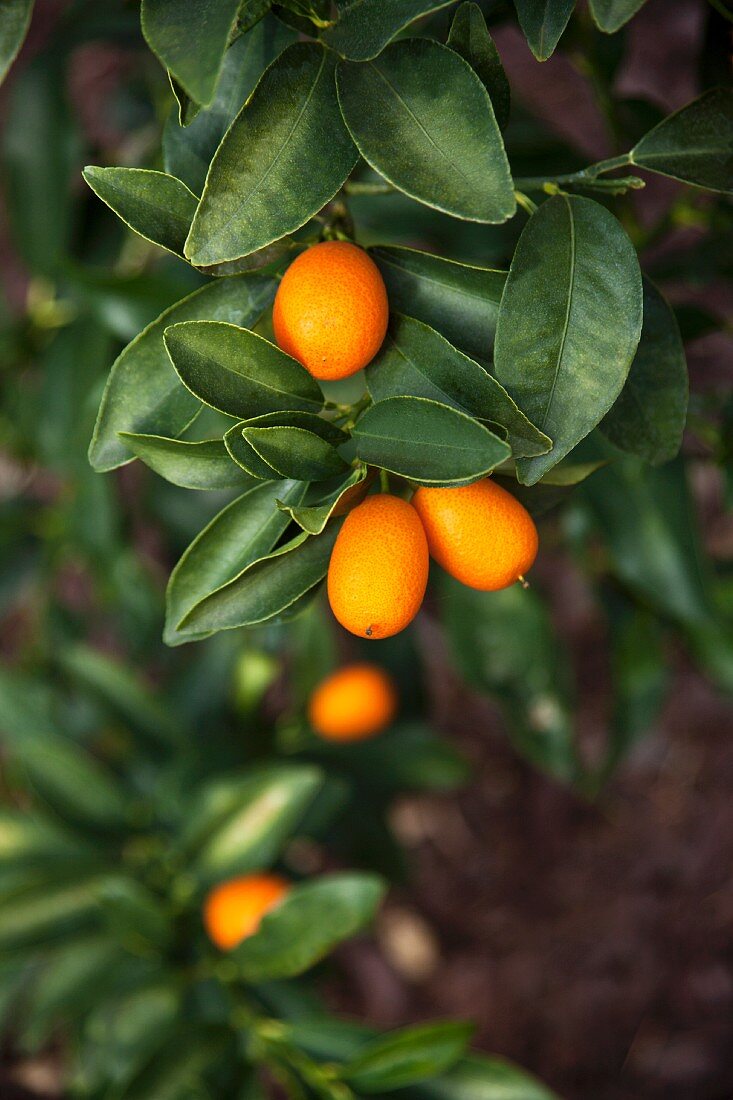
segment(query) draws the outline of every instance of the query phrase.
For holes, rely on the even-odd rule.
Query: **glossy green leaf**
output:
[[[540,61],[545,61],[552,55],[566,27],[575,6],[575,0],[514,0],[520,24],[535,57]]]
[[[572,717],[568,696],[568,658],[558,638],[553,632],[544,603],[532,589],[526,591],[518,584],[497,592],[485,593],[472,590],[444,575],[441,579],[441,613],[455,661],[461,674],[470,685],[499,698],[505,710],[510,738],[518,750],[539,767],[564,781],[574,780],[578,772]]]
[[[231,459],[249,476],[261,480],[270,481],[280,479],[281,475],[266,463],[243,435],[243,429],[246,421],[241,421],[226,432],[224,438],[224,444]]]
[[[369,250],[385,281],[392,310],[416,318],[437,330],[456,347],[476,358],[489,360],[493,345],[499,306],[507,275],[504,271],[475,267],[409,248],[393,246],[376,246]]]
[[[264,917],[257,933],[243,942],[230,956],[246,981],[261,981],[295,976],[310,968],[342,941],[355,935],[371,922],[384,893],[384,884],[377,876],[356,873],[330,875],[293,888],[281,903]]]
[[[329,46],[345,57],[357,61],[372,60],[404,28],[421,16],[448,6],[454,0],[338,0],[338,19],[334,27],[327,30],[322,36]]]
[[[87,166],[83,172],[84,179],[92,190],[135,232],[144,238],[179,256],[183,257],[183,249],[197,206],[197,198],[183,182],[163,172],[135,168]]]
[[[239,30],[243,32],[248,32],[260,22],[268,12],[272,6],[273,0],[241,0],[237,21]]]
[[[630,152],[630,161],[635,165],[703,188],[728,194],[733,193],[733,90],[721,87],[709,90],[700,97],[662,121],[642,138]]]
[[[109,771],[84,748],[67,738],[59,736],[53,739],[29,739],[17,754],[30,784],[45,804],[61,819],[75,825],[94,826],[100,829],[114,829],[124,827],[127,821],[127,801],[124,791]]]
[[[655,285],[645,278],[644,289],[643,325],[638,349],[622,392],[600,425],[601,431],[619,448],[642,457],[652,464],[661,464],[675,457],[680,448],[686,419],[689,386],[684,348],[674,313]]]
[[[230,874],[243,874],[269,866],[278,856],[283,845],[295,829],[324,782],[320,769],[310,765],[270,765],[240,777],[235,776],[213,781],[206,785],[191,806],[185,847],[191,854],[196,876],[207,881],[214,881]]]
[[[187,549],[171,573],[166,594],[166,615],[165,640],[170,646],[184,640],[175,630],[183,618],[201,599],[231,580],[250,564],[267,554],[275,545],[287,526],[289,519],[276,505],[277,500],[298,504],[303,497],[306,486],[296,483],[278,482],[258,485],[224,508],[199,534]]]
[[[206,490],[245,487],[250,483],[250,479],[232,460],[222,440],[215,439],[196,442],[190,442],[157,436],[121,432],[120,437],[138,458],[167,481],[184,488]]]
[[[227,129],[255,87],[264,70],[285,47],[293,42],[293,33],[276,20],[270,18],[261,20],[252,30],[238,38],[227,51],[215,96],[210,106],[202,109],[189,125],[181,127],[174,110],[169,117],[163,130],[163,156],[165,171],[183,181],[197,195],[201,195],[210,163]]]
[[[368,367],[366,373],[368,389],[375,401],[402,395],[428,398],[456,408],[499,429],[499,434],[508,438],[514,456],[538,455],[548,451],[553,442],[531,424],[504,389],[484,368],[457,350],[435,331],[423,323],[412,318],[393,314],[386,338],[377,356]]]
[[[642,319],[642,282],[634,248],[617,220],[600,204],[582,197],[558,196],[543,204],[528,222],[517,245],[500,308],[495,345],[494,374],[534,424],[553,439],[553,449],[539,457],[520,459],[517,464],[520,480],[532,486],[598,424],[621,392],[639,341]]]
[[[203,266],[231,261],[253,253],[301,227],[333,197],[353,169],[358,157],[340,115],[334,84],[334,57],[316,43],[297,43],[287,48],[269,67],[226,134],[212,162],[204,191],[186,246],[186,254],[193,264]]]
[[[308,536],[303,532],[268,556],[264,556],[247,567],[237,576],[197,603],[181,622],[180,627],[182,634],[210,632],[263,622],[287,612],[325,577],[339,525],[334,522],[321,535]],[[287,514],[278,510],[278,516],[287,521]]]
[[[98,887],[104,882],[100,876],[79,882],[67,883],[39,882],[18,892],[7,892],[0,901],[0,953],[49,945],[65,936],[93,928],[98,919]]]
[[[368,473],[367,466],[360,464],[345,476],[337,479],[335,485],[314,485],[306,496],[302,504],[293,506],[278,500],[278,507],[282,507],[303,530],[313,535],[320,534],[349,491],[364,481]]]
[[[165,329],[164,341],[174,367],[180,378],[191,393],[215,409],[239,418],[247,418],[282,409],[319,410],[324,402],[318,384],[300,364],[264,338],[249,330],[230,323],[207,321],[177,323]]]
[[[30,22],[34,0],[6,0],[0,7],[0,83],[4,80],[25,38]]]
[[[646,0],[590,0],[590,10],[596,24],[603,32],[611,34],[617,31],[641,9]]]
[[[281,470],[269,464],[264,456],[265,452],[255,449],[249,439],[243,434],[245,429],[261,429],[273,427],[299,429],[315,435],[330,446],[341,446],[346,440],[348,436],[331,422],[313,413],[301,411],[286,410],[281,412],[265,414],[236,424],[225,434],[224,442],[229,453],[234,461],[254,477],[269,480],[285,477]],[[284,468],[289,463],[279,463]]]
[[[430,206],[473,222],[502,223],[512,216],[516,207],[512,182],[501,136],[486,89],[466,61],[448,47],[428,39],[408,39],[390,44],[376,60],[362,63],[340,62],[337,75],[339,101],[346,123],[364,159],[400,191]]]
[[[304,481],[319,481],[335,476],[349,467],[332,445],[314,433],[302,428],[285,426],[266,427],[244,427],[243,435],[257,453],[283,477],[289,477]]]
[[[411,1100],[419,1095],[423,1100],[558,1100],[557,1096],[529,1074],[503,1058],[471,1054],[443,1076],[424,1083],[418,1090],[408,1090],[404,1095]]]
[[[466,484],[487,474],[510,455],[509,446],[480,423],[453,407],[420,397],[401,396],[389,398],[372,405],[358,421],[352,433],[358,455],[363,461],[427,485]]]
[[[474,1028],[472,1024],[459,1022],[440,1022],[406,1028],[379,1038],[370,1043],[342,1068],[341,1075],[357,1093],[380,1093],[414,1084],[442,1073],[457,1061],[464,1052]]]
[[[458,9],[454,17],[447,42],[448,46],[463,57],[472,67],[488,92],[499,127],[503,130],[508,124],[511,100],[510,87],[497,49],[489,31],[482,10],[476,3],[464,2]]]
[[[165,68],[169,70],[191,98],[197,103],[206,105],[212,101],[231,33],[234,28],[240,0],[187,0],[183,6],[176,0],[143,0],[141,11],[142,30],[146,40]]]
[[[200,402],[182,385],[166,351],[163,339],[165,329],[177,323],[200,319],[223,320],[244,326],[254,324],[274,296],[276,285],[274,280],[259,275],[218,280],[203,287],[167,310],[138,335],[123,351],[114,364],[102,400],[89,454],[92,465],[97,471],[107,471],[132,460],[129,449],[118,436],[119,432],[179,436],[201,408]]]

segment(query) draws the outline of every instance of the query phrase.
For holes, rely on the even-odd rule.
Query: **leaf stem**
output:
[[[363,181],[355,181],[349,180],[344,185],[343,190],[350,195],[382,195],[394,193],[396,189],[391,184],[386,181],[377,181],[373,182]]]
[[[536,212],[537,208],[537,204],[521,191],[517,190],[514,193],[518,205],[527,212],[530,216]]]
[[[380,469],[379,473],[380,481],[380,485],[381,491],[385,493],[389,493],[390,489],[389,476],[386,470]]]
[[[544,177],[523,177],[515,178],[514,182],[517,189],[521,191],[545,191],[549,193],[556,193],[555,189],[561,185],[582,186],[591,188],[608,189],[609,185],[620,184],[621,180],[598,180],[599,176],[613,170],[627,166],[633,163],[629,152],[618,156],[601,161],[575,172],[556,176],[551,179]],[[630,182],[625,186],[632,187],[643,186],[643,182],[636,177],[626,177]]]

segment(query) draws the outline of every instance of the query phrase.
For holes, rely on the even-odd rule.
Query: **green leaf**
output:
[[[404,28],[421,16],[448,6],[454,0],[338,0],[338,19],[335,25],[324,33],[323,38],[329,46],[344,57],[357,61],[371,60]]]
[[[84,748],[64,736],[52,738],[30,738],[19,750],[16,746],[15,753],[21,764],[31,786],[43,802],[62,820],[74,826],[95,827],[100,830],[124,828],[128,820],[128,798],[112,774]]]
[[[566,27],[575,6],[575,0],[514,0],[520,24],[534,56],[540,61],[545,61],[551,56]]]
[[[511,453],[508,445],[477,421],[456,409],[421,397],[402,396],[380,401],[370,407],[357,422],[352,433],[358,455],[363,461],[427,485],[467,484],[489,473]]]
[[[183,248],[197,205],[196,197],[181,180],[162,172],[134,168],[86,166],[83,177],[92,190],[135,232],[145,239],[183,258]]]
[[[124,949],[139,955],[158,954],[170,946],[174,930],[172,916],[166,908],[163,898],[159,897],[141,883],[131,878],[119,876],[104,883],[98,893],[102,922],[114,938]]]
[[[176,631],[183,618],[200,600],[235,577],[250,564],[270,552],[288,525],[289,518],[275,506],[278,500],[296,504],[303,498],[306,486],[293,482],[269,482],[255,487],[224,508],[195,538],[172,571],[166,593],[166,610],[165,641],[172,646],[184,640]]]
[[[642,281],[636,254],[622,227],[606,209],[590,199],[558,195],[542,205],[525,226],[516,249],[501,304],[495,344],[494,373],[532,422],[555,441],[551,450],[540,457],[520,459],[517,464],[520,480],[532,486],[598,424],[621,392],[639,341],[642,319]]]
[[[539,455],[551,449],[552,441],[531,424],[504,389],[484,368],[457,350],[434,330],[414,319],[393,314],[386,338],[377,356],[368,367],[366,373],[368,389],[375,402],[401,395],[424,397],[455,407],[471,416],[500,427],[502,435],[506,435],[515,456]]]
[[[300,42],[288,47],[266,70],[254,91],[227,132],[211,164],[204,192],[185,248],[191,263],[202,266],[231,261],[258,251],[302,226],[336,194],[356,163],[356,151],[340,116],[334,84],[334,57],[317,44]]]
[[[590,0],[591,13],[596,24],[601,31],[610,34],[617,31],[640,10],[646,0]]]
[[[454,789],[470,779],[470,765],[448,742],[437,736],[430,727],[418,721],[409,721],[396,724],[383,736],[350,745],[323,744],[319,752],[325,759],[339,762],[351,771],[360,773],[364,778],[365,787],[380,787],[389,791],[422,790],[442,791]]]
[[[733,193],[733,90],[721,87],[710,90],[694,101],[663,120],[640,140],[629,154],[630,162],[640,167],[703,188],[729,194]]]
[[[65,645],[57,658],[65,671],[76,681],[97,695],[115,714],[119,715],[134,728],[169,748],[171,743],[179,740],[181,732],[181,723],[154,691],[131,669],[120,662],[84,644]]]
[[[281,475],[266,463],[243,435],[243,429],[247,421],[240,421],[225,433],[224,443],[231,459],[244,471],[251,477],[261,480],[271,481],[280,479]]]
[[[498,51],[489,31],[482,11],[476,3],[468,2],[461,4],[454,17],[447,42],[448,46],[463,57],[475,71],[489,94],[499,128],[504,130],[509,120],[511,98],[510,87]]]
[[[143,1067],[126,1083],[126,1087],[115,1092],[119,1100],[190,1100],[210,1094],[202,1076],[209,1067],[221,1067],[224,1052],[223,1048],[225,1040],[220,1029],[211,1034],[202,1026],[184,1026],[162,1041],[159,1031],[153,1030],[151,1034],[156,1040],[154,1051]]]
[[[0,83],[4,80],[26,36],[32,13],[34,0],[5,0],[0,9]]]
[[[341,1075],[358,1093],[380,1093],[414,1084],[442,1073],[457,1061],[464,1052],[474,1028],[472,1024],[454,1021],[442,1023],[430,1023],[397,1031],[372,1041],[342,1068]]]
[[[227,51],[215,96],[210,106],[201,110],[188,126],[181,126],[173,110],[170,115],[163,130],[163,159],[165,171],[181,180],[198,196],[202,192],[210,163],[227,129],[253,90],[263,71],[285,47],[292,43],[294,34],[276,20],[269,18],[260,21],[252,30],[238,38]]]
[[[243,436],[261,458],[275,469],[281,476],[295,478],[302,481],[326,480],[349,468],[332,445],[314,433],[302,428],[285,426],[255,427],[248,426],[243,429]]]
[[[320,534],[324,529],[328,521],[342,502],[345,494],[364,481],[368,473],[367,466],[360,464],[346,476],[339,478],[334,486],[320,485],[314,486],[305,497],[303,504],[294,506],[278,501],[278,506],[288,513],[295,522],[305,531],[312,535]],[[315,501],[311,501],[315,495]]]
[[[419,1096],[424,1100],[558,1100],[555,1094],[530,1075],[503,1058],[471,1054],[443,1076],[425,1083],[419,1090]],[[411,1090],[406,1096],[414,1096]]]
[[[313,765],[269,765],[247,775],[214,780],[204,787],[191,806],[184,846],[189,853],[197,877],[209,883],[230,874],[242,874],[269,866],[278,856],[285,842],[295,829],[323,784],[323,773]]]
[[[649,279],[644,279],[643,325],[639,345],[623,390],[610,411],[601,422],[600,429],[609,440],[622,450],[638,455],[655,466],[673,459],[680,449],[686,419],[689,387],[684,347],[674,313],[660,292]]]
[[[540,768],[565,781],[573,780],[578,774],[571,709],[567,698],[568,660],[558,637],[553,633],[545,604],[533,590],[524,591],[518,584],[494,593],[475,592],[446,576],[441,576],[440,606],[450,645],[459,670],[467,682],[482,691],[498,696],[506,712],[509,734],[517,749]]]
[[[144,36],[151,49],[196,103],[208,105],[213,98],[230,36],[235,26],[240,0],[187,0],[183,6],[176,0],[142,0],[141,23]]]
[[[97,471],[107,471],[131,461],[129,449],[118,436],[119,432],[173,436],[181,434],[202,406],[181,383],[166,351],[163,339],[165,329],[180,322],[202,319],[222,320],[246,326],[254,324],[275,295],[276,281],[259,275],[218,280],[203,287],[164,312],[125,348],[114,364],[102,399],[89,454],[92,465]]]
[[[176,324],[165,329],[164,341],[174,367],[186,387],[198,398],[217,410],[239,418],[246,418],[283,409],[318,411],[323,407],[323,397],[317,383],[302,365],[264,338],[245,328],[220,321],[197,321]]]
[[[508,162],[489,96],[476,74],[464,59],[447,47],[428,39],[406,39],[388,46],[376,60],[362,63],[340,62],[337,73],[338,96],[345,121],[362,156],[378,172],[401,191],[427,205],[466,220],[501,224],[514,214],[516,206]]]
[[[180,627],[182,634],[210,632],[260,623],[289,611],[326,576],[332,548],[340,525],[334,522],[320,535],[310,537],[303,532],[283,546],[245,568],[239,575],[197,603],[181,622]],[[287,520],[286,513],[278,512],[279,516]]]
[[[296,976],[314,965],[342,941],[353,936],[371,922],[384,893],[383,881],[372,874],[332,874],[294,888],[277,907],[264,917],[257,933],[244,942],[229,955],[246,981],[262,981]]]
[[[98,919],[97,889],[104,879],[97,877],[80,882],[68,883],[38,882],[22,890],[6,893],[0,901],[0,953],[43,946],[93,927]]]
[[[473,357],[485,360],[491,356],[500,302],[507,276],[507,272],[472,266],[408,248],[395,246],[376,246],[369,250],[385,281],[392,310],[416,318],[437,330],[456,347]]]
[[[248,477],[232,460],[222,440],[216,439],[194,442],[190,442],[158,436],[120,432],[120,437],[137,457],[163,478],[175,485],[188,489],[211,490],[230,488],[245,488],[250,482]]]

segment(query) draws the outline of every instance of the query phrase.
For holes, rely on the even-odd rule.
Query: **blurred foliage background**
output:
[[[140,804],[140,832],[185,818],[191,784],[276,756],[324,768],[328,777],[303,838],[284,856],[296,876],[349,864],[402,882],[372,941],[344,949],[342,975],[330,978],[330,1003],[385,1027],[435,1013],[480,1017],[479,1044],[518,1059],[567,1096],[723,1098],[733,1086],[728,1059],[733,982],[729,929],[733,903],[726,871],[733,848],[729,695],[733,686],[733,403],[733,211],[728,200],[656,178],[614,204],[650,275],[672,301],[687,350],[692,396],[683,455],[654,471],[589,439],[587,457],[613,460],[577,488],[540,488],[542,550],[529,595],[513,589],[484,598],[437,578],[417,629],[378,648],[402,687],[402,724],[394,739],[349,754],[327,753],[303,732],[302,713],[309,688],[341,658],[375,653],[336,632],[319,605],[291,624],[226,634],[172,651],[161,643],[165,579],[185,547],[228,496],[176,489],[137,463],[105,477],[91,471],[86,453],[104,381],[117,352],[160,312],[199,284],[191,268],[130,233],[85,188],[79,171],[86,162],[160,168],[160,135],[173,106],[165,75],[141,40],[138,5],[117,0],[38,0],[29,38],[0,96],[3,211],[0,322],[0,614],[2,618],[3,800],[8,813],[26,808],[53,772],[23,758],[24,734],[11,700],[55,710],[71,743],[91,748]],[[515,92],[506,144],[517,173],[570,171],[628,146],[654,123],[710,85],[730,82],[731,25],[716,3],[654,0],[617,36],[600,35],[581,4],[554,58],[541,66],[531,57],[508,6],[486,0],[484,9]],[[352,197],[360,243],[402,243],[489,266],[506,267],[524,219],[498,227],[460,223],[394,194]],[[7,1029],[8,1091],[24,1079],[34,1095],[59,1095],[58,1066],[66,1057],[53,988],[29,1025]],[[92,1086],[104,1089],[101,1030],[89,1032]],[[108,871],[131,838],[118,835],[93,858]],[[52,797],[74,816],[86,809],[57,784]],[[438,12],[423,28],[444,36],[449,14]],[[109,967],[102,940],[90,974]],[[462,795],[402,793],[464,786]]]

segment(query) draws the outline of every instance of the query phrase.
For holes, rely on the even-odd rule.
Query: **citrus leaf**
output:
[[[242,433],[245,428],[286,427],[303,429],[310,433],[314,433],[321,439],[335,446],[339,446],[347,440],[346,434],[329,421],[313,413],[301,411],[286,410],[279,412],[266,414],[243,421],[233,426],[224,436],[224,443],[232,459],[243,469],[256,478],[271,480],[286,476],[269,464]]]
[[[373,875],[352,873],[330,875],[294,888],[277,907],[264,917],[257,933],[250,937],[231,953],[230,957],[246,981],[261,981],[295,976],[310,968],[341,942],[362,930],[373,918],[385,890],[382,880]]]
[[[590,8],[593,19],[601,31],[610,34],[616,32],[641,9],[646,0],[590,0]]]
[[[374,61],[359,63],[343,61],[338,65],[337,78],[339,100],[346,123],[363,158],[379,173],[400,190],[419,201],[460,218],[487,223],[502,223],[514,214],[516,203],[505,150],[488,94],[469,64],[448,47],[428,39],[406,39],[389,45]]]
[[[445,1074],[420,1086],[421,1100],[558,1100],[558,1097],[528,1073],[501,1057],[470,1054]]]
[[[241,421],[225,432],[224,443],[231,459],[245,472],[251,477],[261,480],[269,481],[281,479],[281,475],[264,460],[244,436],[243,431],[246,421]]]
[[[253,90],[263,71],[285,47],[292,43],[295,35],[275,19],[262,19],[249,33],[241,35],[227,50],[215,96],[210,106],[201,110],[187,126],[181,126],[174,110],[169,116],[164,128],[162,141],[164,170],[181,180],[198,196],[202,192],[210,163],[229,126]]]
[[[437,330],[456,347],[474,357],[489,359],[492,350],[500,302],[507,275],[504,271],[472,266],[409,248],[396,246],[375,246],[369,250],[385,281],[392,310],[414,317]]]
[[[165,345],[178,375],[190,392],[210,406],[229,415],[242,418],[291,408],[317,412],[323,405],[323,397],[317,383],[300,364],[267,340],[253,332],[230,323],[215,321],[190,321],[166,327],[164,337]]]
[[[517,460],[520,481],[532,486],[598,424],[621,392],[639,341],[642,318],[642,285],[637,256],[621,225],[605,208],[589,199],[558,195],[542,205],[525,226],[516,249],[500,307],[495,345],[494,374],[533,423],[554,440],[552,449],[542,456]]]
[[[640,140],[629,154],[630,162],[642,168],[711,190],[729,194],[733,192],[733,90],[721,87],[710,90],[694,101],[663,120]]]
[[[334,57],[317,44],[301,42],[288,47],[266,70],[254,91],[229,128],[213,160],[186,246],[186,255],[197,267],[231,261],[256,252],[302,226],[335,195],[356,164],[357,153],[340,116],[334,84]]]
[[[282,476],[305,481],[320,481],[336,475],[347,468],[347,464],[331,444],[314,433],[300,427],[280,426],[258,427],[247,426],[243,430],[243,437],[252,446],[259,456]]]
[[[184,640],[177,632],[178,624],[200,600],[235,577],[250,564],[268,553],[283,533],[289,522],[288,516],[277,508],[276,500],[297,504],[303,497],[306,486],[296,483],[269,483],[256,486],[227,506],[201,531],[184,553],[171,574],[166,593],[166,611],[165,640],[170,646]]]
[[[290,505],[278,499],[278,506],[288,513],[291,517],[304,531],[314,535],[321,533],[332,515],[339,514],[339,505],[343,503],[345,494],[364,482],[368,474],[367,466],[360,464],[345,477],[339,478],[334,488],[321,484],[313,486],[300,505]],[[311,496],[315,496],[315,503],[310,502]]]
[[[178,486],[191,489],[210,490],[238,487],[243,488],[249,484],[249,478],[232,460],[222,440],[216,439],[194,442],[190,442],[158,436],[121,432],[120,437],[138,458],[167,481]]]
[[[358,455],[363,461],[427,485],[467,484],[487,474],[510,455],[510,447],[480,423],[455,408],[422,397],[398,396],[374,403],[358,420],[352,433]]]
[[[4,80],[25,38],[30,22],[34,0],[5,0],[0,9],[0,83]]]
[[[498,51],[489,31],[482,11],[476,3],[467,2],[461,4],[454,17],[447,41],[448,46],[463,57],[472,67],[488,92],[499,128],[503,130],[508,124],[511,100],[510,87]]]
[[[98,921],[97,887],[104,881],[103,877],[95,876],[80,882],[68,883],[38,882],[22,890],[5,893],[0,903],[0,952],[24,950],[49,945],[66,937],[93,928]]]
[[[145,239],[183,258],[183,249],[197,206],[197,198],[182,181],[163,172],[135,168],[87,166],[83,171],[83,177],[95,194],[115,212],[128,227]]]
[[[268,765],[241,777],[235,776],[209,782],[197,795],[191,808],[184,845],[198,879],[208,883],[231,874],[243,874],[269,866],[278,856],[284,844],[296,827],[323,784],[323,773],[314,765]]]
[[[380,1093],[414,1084],[444,1072],[459,1059],[464,1052],[474,1028],[473,1024],[453,1021],[442,1023],[430,1023],[397,1031],[372,1041],[342,1068],[341,1075],[358,1093]]]
[[[366,371],[368,390],[376,402],[399,395],[424,397],[455,407],[471,416],[499,426],[507,436],[514,456],[538,455],[548,452],[553,442],[531,424],[504,389],[484,368],[457,350],[434,330],[414,319],[393,314],[386,338],[378,354]]]
[[[635,454],[656,465],[673,459],[680,449],[686,419],[689,385],[684,347],[674,313],[662,295],[650,280],[645,278],[642,332],[638,348],[623,389],[613,406],[601,422],[600,429],[609,440],[622,450]]]
[[[175,323],[201,319],[224,320],[243,325],[254,324],[275,295],[276,281],[259,275],[218,280],[203,287],[166,310],[126,347],[115,362],[104,392],[89,452],[91,464],[97,471],[108,471],[133,460],[127,447],[117,434],[124,431],[136,434],[156,434],[169,437],[181,434],[202,406],[182,384],[171,363],[163,341],[164,330]]]
[[[240,0],[188,0],[183,6],[176,0],[143,0],[141,10],[141,23],[144,37],[165,68],[172,73],[188,95],[198,104],[208,104],[212,100],[230,36],[234,28]]]
[[[182,635],[253,625],[278,616],[289,609],[325,577],[332,549],[340,525],[334,522],[320,535],[310,537],[303,532],[279,549],[248,566],[236,577],[197,603],[181,622],[180,628]],[[281,521],[288,521],[287,513],[278,510]]]
[[[545,61],[551,56],[566,27],[575,6],[575,0],[514,0],[520,24],[534,56],[540,61]]]
[[[334,27],[325,31],[322,38],[330,47],[343,56],[352,60],[363,61],[373,59],[405,27],[421,16],[448,6],[454,0],[340,0],[338,7],[338,19]]]

